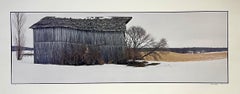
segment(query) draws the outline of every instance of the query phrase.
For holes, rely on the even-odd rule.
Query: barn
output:
[[[39,21],[31,26],[30,28],[33,29],[34,53],[34,63],[37,64],[77,64],[81,64],[83,61],[83,59],[90,58],[91,62],[100,57],[104,63],[108,63],[110,61],[116,61],[120,60],[124,57],[125,45],[124,39],[125,37],[126,25],[133,17],[94,17],[74,19],[72,18],[61,18],[48,16],[43,18]],[[92,57],[87,57],[86,53],[88,53],[91,52]]]

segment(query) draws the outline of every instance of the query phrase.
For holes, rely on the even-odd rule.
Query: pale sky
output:
[[[169,47],[173,48],[174,47],[227,47],[227,12],[178,12],[176,13],[167,12],[163,13],[25,13],[27,20],[25,26],[26,34],[25,32],[26,40],[26,46],[29,47],[33,47],[33,34],[32,29],[29,28],[31,25],[37,22],[42,18],[46,16],[64,17],[69,18],[69,17],[74,18],[85,18],[91,16],[128,16],[133,17],[131,21],[127,24],[127,29],[131,26],[141,26],[157,40],[159,40],[162,38],[166,38],[168,43]],[[14,41],[11,43],[14,44]]]

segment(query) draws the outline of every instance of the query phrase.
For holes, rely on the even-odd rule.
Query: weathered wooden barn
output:
[[[80,19],[66,18],[48,17],[44,17],[39,21],[31,26],[33,30],[34,42],[34,63],[39,64],[59,64],[64,56],[63,54],[67,52],[73,53],[77,51],[72,51],[72,47],[79,48],[84,45],[89,49],[94,49],[99,52],[102,59],[106,62],[112,61],[116,61],[124,57],[124,53],[125,45],[124,40],[125,36],[124,34],[126,30],[126,25],[133,17],[95,17]]]

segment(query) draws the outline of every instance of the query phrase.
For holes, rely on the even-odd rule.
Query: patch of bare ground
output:
[[[188,61],[197,61],[210,60],[214,60],[227,58],[227,51],[223,51],[221,52],[216,52],[200,53],[193,54],[191,53],[184,53],[186,54],[181,53],[169,52],[156,52],[160,55],[150,55],[145,57],[144,59],[150,61],[162,61],[173,62]],[[145,52],[141,52],[142,55]]]

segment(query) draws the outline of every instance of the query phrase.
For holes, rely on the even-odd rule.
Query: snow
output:
[[[84,66],[73,66],[61,65],[39,64],[33,64],[33,56],[24,57],[23,60],[19,61],[16,60],[15,54],[13,51],[12,58],[12,82],[15,83],[90,83],[113,82],[227,82],[227,59],[223,59],[207,61],[202,61],[180,62],[172,62],[152,61],[149,62],[156,63],[161,63],[155,66],[139,67],[133,67],[124,65],[106,64],[102,65]]]

